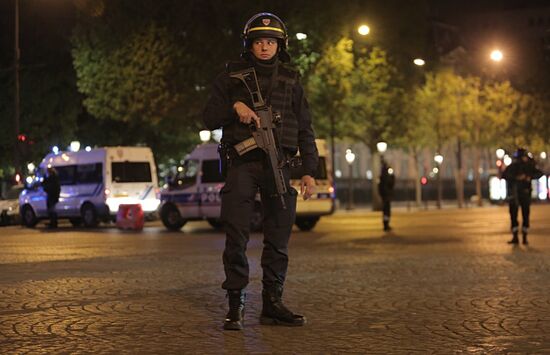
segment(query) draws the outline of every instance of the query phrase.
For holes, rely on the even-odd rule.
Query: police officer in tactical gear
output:
[[[509,204],[509,210],[511,221],[511,227],[513,238],[507,243],[512,244],[519,244],[518,235],[519,228],[518,217],[518,211],[520,206],[522,211],[522,240],[523,244],[528,244],[527,237],[529,226],[529,219],[532,187],[531,180],[540,178],[543,174],[540,170],[536,168],[534,160],[525,148],[519,148],[513,155],[514,161],[504,171],[502,175],[507,183],[507,197]]]
[[[56,171],[53,167],[47,167],[47,175],[42,182],[42,186],[47,195],[47,208],[48,214],[50,221],[48,227],[52,229],[57,228],[58,224],[58,218],[56,210],[56,204],[58,203],[60,194],[60,183],[59,178]]]
[[[262,295],[263,306],[260,319],[261,324],[295,326],[303,326],[306,321],[305,317],[289,310],[282,301],[283,288],[288,266],[288,243],[295,218],[297,191],[289,186],[289,163],[299,150],[305,175],[301,179],[301,193],[306,200],[314,193],[315,181],[313,177],[318,163],[318,154],[308,105],[296,71],[287,64],[290,58],[286,50],[288,38],[287,31],[281,19],[270,13],[260,13],[253,16],[246,24],[243,32],[244,50],[239,61],[227,63],[226,69],[214,81],[212,91],[204,112],[204,122],[207,128],[212,130],[222,127],[223,133],[220,154],[225,170],[226,182],[221,192],[222,205],[221,216],[226,234],[226,240],[223,261],[226,278],[221,287],[227,291],[229,306],[223,329],[240,330],[243,326],[245,295],[244,289],[249,284],[249,266],[245,252],[249,241],[250,221],[257,192],[260,192],[262,206],[264,243],[261,260],[263,273],[262,284],[263,288]],[[259,117],[253,109],[251,96],[245,84],[239,80],[231,78],[229,74],[254,67],[257,76],[261,95],[277,117],[275,124],[277,148],[284,159],[283,173],[288,192],[282,195],[286,208],[282,208],[281,196],[277,194],[270,164],[263,150],[256,148],[242,155],[236,153],[235,146],[252,137],[250,124],[259,127]]]
[[[395,182],[395,177],[393,173],[393,169],[382,159],[382,165],[379,183],[378,186],[378,191],[383,203],[383,225],[384,231],[389,231],[393,228],[390,227],[391,207],[391,201],[393,197],[393,193]]]

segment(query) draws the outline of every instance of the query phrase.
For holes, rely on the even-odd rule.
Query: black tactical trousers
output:
[[[287,184],[288,193],[284,195],[287,210],[283,210],[279,196],[274,196],[275,189],[270,168],[266,161],[254,161],[250,162],[235,162],[228,170],[225,184],[221,192],[222,205],[221,212],[221,217],[226,233],[226,242],[223,257],[223,261],[226,278],[222,285],[222,289],[233,290],[242,289],[246,287],[249,281],[249,266],[246,253],[250,230],[250,220],[255,202],[256,195],[259,189],[262,203],[264,244],[261,260],[263,275],[262,281],[264,288],[268,288],[275,284],[284,285],[288,264],[288,244],[293,224],[295,220],[297,191],[288,185],[289,177],[288,169],[284,170],[285,180]]]
[[[519,225],[518,218],[518,213],[519,207],[521,207],[522,215],[522,227],[525,229],[529,228],[529,224],[530,206],[531,200],[530,193],[518,193],[517,198],[513,197],[509,200],[509,210],[511,221],[511,226],[512,230],[517,230]]]
[[[387,198],[382,198],[383,208],[383,221],[389,223],[391,215],[391,199]]]
[[[48,215],[50,222],[50,227],[57,227],[58,223],[58,217],[55,206],[56,206],[57,202],[58,201],[53,201],[48,199],[47,202],[47,207]]]

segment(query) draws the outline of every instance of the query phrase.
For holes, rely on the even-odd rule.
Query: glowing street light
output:
[[[434,161],[439,165],[441,165],[444,159],[442,155],[440,154],[436,154],[434,157]]]
[[[70,143],[69,150],[73,152],[78,152],[80,149],[81,143],[78,141],[71,141]]]
[[[211,132],[208,130],[201,130],[199,133],[199,135],[201,142],[205,143],[209,141],[211,137]]]
[[[495,49],[490,54],[490,59],[495,62],[499,62],[503,60],[503,54],[501,50]]]
[[[509,166],[512,162],[512,158],[508,155],[506,155],[503,157],[503,161],[505,165],[505,166]]]
[[[423,66],[425,65],[425,61],[424,60],[420,58],[417,58],[413,60],[413,63],[418,66]]]
[[[382,141],[381,141],[376,144],[376,145],[378,152],[382,154],[386,152],[388,146],[386,142]]]
[[[364,24],[360,26],[359,26],[357,30],[360,35],[365,36],[369,34],[370,32],[370,27]]]
[[[307,38],[307,34],[299,32],[300,33],[296,33],[296,38],[301,41],[302,40],[308,39]]]
[[[505,155],[505,153],[504,149],[500,148],[496,150],[496,155],[497,159],[502,160]]]

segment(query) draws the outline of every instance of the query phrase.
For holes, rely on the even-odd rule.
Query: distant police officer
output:
[[[60,192],[60,183],[59,178],[56,171],[52,166],[47,169],[47,175],[44,179],[42,183],[43,188],[47,195],[47,209],[50,221],[48,228],[57,228],[58,225],[56,208],[55,207],[59,200]]]
[[[380,179],[378,186],[378,191],[383,203],[383,225],[384,231],[389,231],[393,228],[390,227],[391,207],[391,201],[393,197],[393,193],[395,182],[395,177],[393,173],[393,169],[382,159],[382,165]]]
[[[518,233],[519,227],[518,218],[518,212],[520,205],[522,212],[522,238],[523,244],[528,244],[527,237],[529,226],[529,219],[532,187],[531,186],[531,180],[540,178],[543,175],[542,172],[535,167],[535,163],[525,148],[519,148],[513,155],[514,161],[503,171],[503,177],[507,183],[507,197],[509,204],[509,210],[511,221],[511,227],[513,238],[507,243],[514,244],[518,244]]]
[[[264,324],[299,326],[305,324],[305,317],[291,312],[282,302],[283,287],[286,277],[288,262],[288,243],[295,218],[297,193],[289,184],[289,168],[287,163],[283,168],[285,183],[289,192],[283,195],[286,209],[282,208],[281,197],[275,195],[275,184],[265,152],[257,148],[242,155],[236,154],[234,146],[252,137],[250,124],[259,125],[259,118],[253,110],[251,95],[243,82],[230,78],[230,73],[253,68],[257,76],[262,97],[277,115],[279,122],[276,129],[279,153],[288,161],[300,151],[304,175],[301,180],[301,191],[305,200],[313,194],[315,182],[313,177],[317,167],[318,157],[308,105],[296,71],[287,65],[290,59],[286,50],[288,38],[287,31],[281,19],[270,13],[260,13],[253,16],[246,24],[243,32],[244,50],[239,61],[227,63],[227,69],[216,78],[204,114],[204,123],[210,129],[223,128],[221,151],[222,160],[226,167],[226,182],[221,192],[222,205],[221,216],[226,234],[226,242],[223,259],[226,278],[221,287],[227,291],[229,302],[229,310],[224,323],[224,329],[240,330],[243,325],[245,294],[244,290],[249,282],[249,266],[245,252],[249,241],[250,221],[258,189],[262,200],[264,244],[261,260],[263,272],[262,284],[263,288],[262,295],[263,305],[260,322]]]

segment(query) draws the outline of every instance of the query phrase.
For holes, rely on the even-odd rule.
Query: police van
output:
[[[161,200],[160,215],[164,225],[171,230],[180,230],[187,221],[206,219],[210,225],[216,228],[221,227],[220,217],[221,205],[220,191],[224,184],[224,180],[220,172],[220,162],[217,150],[217,144],[209,143],[199,145],[186,157],[182,166],[178,168],[178,172],[168,185],[161,190]],[[319,164],[315,178],[317,186],[315,195],[306,201],[298,195],[296,221],[295,223],[300,230],[311,230],[319,220],[321,216],[333,214],[334,208],[334,190],[331,178],[331,169],[325,142],[321,140],[316,140],[317,147],[319,152]],[[261,202],[258,194],[255,204],[251,221],[251,230],[260,230],[262,222]],[[301,167],[291,168],[291,186],[300,192]]]
[[[34,227],[39,220],[48,218],[46,202],[47,196],[41,185],[48,167],[53,167],[57,172],[61,186],[60,197],[56,207],[59,218],[67,218],[75,226],[83,224],[87,227],[97,226],[100,220],[105,221],[112,220],[116,214],[120,204],[141,204],[144,214],[152,214],[156,212],[160,203],[158,196],[158,184],[155,161],[151,149],[147,147],[106,147],[75,152],[60,152],[56,154],[48,154],[41,162],[33,180],[20,195],[19,199],[21,219],[25,226]]]

